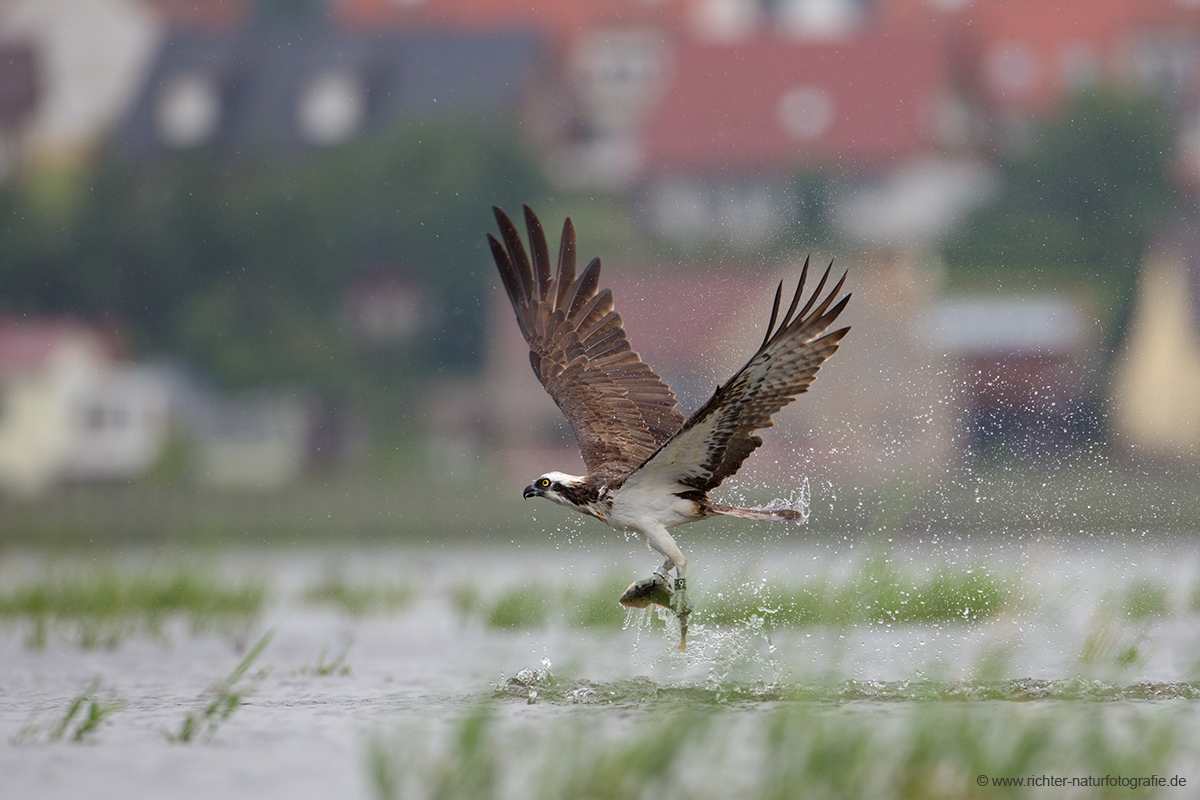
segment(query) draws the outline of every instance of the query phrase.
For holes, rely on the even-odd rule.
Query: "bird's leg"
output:
[[[669,607],[678,617],[681,627],[681,636],[680,651],[686,650],[686,638],[688,621],[692,608],[688,602],[686,588],[687,584],[686,579],[687,560],[669,532],[664,527],[647,531],[647,542],[654,549],[666,557],[666,562],[655,572],[656,576],[667,577],[671,568],[675,568],[676,576],[674,591],[670,594]]]
[[[680,623],[681,639],[679,647],[680,652],[686,651],[686,644],[689,620],[692,609],[687,597],[685,567],[677,569],[677,577],[674,584],[674,591],[672,595],[670,608],[675,612]]]

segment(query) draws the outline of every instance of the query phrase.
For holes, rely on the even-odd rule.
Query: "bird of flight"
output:
[[[597,257],[576,275],[576,236],[569,217],[564,223],[556,266],[552,266],[546,237],[536,214],[527,206],[523,207],[530,249],[526,251],[516,226],[500,208],[493,207],[503,243],[488,233],[490,248],[529,349],[533,371],[564,414],[580,446],[588,475],[577,476],[551,470],[523,490],[524,498],[541,497],[596,518],[615,529],[638,534],[666,560],[647,578],[631,584],[619,601],[626,606],[645,608],[652,602],[672,609],[681,624],[680,651],[685,649],[690,606],[686,591],[687,561],[668,529],[716,514],[755,520],[790,521],[802,518],[795,509],[737,508],[710,500],[707,494],[733,473],[763,441],[754,432],[772,425],[771,416],[806,391],[850,328],[826,332],[847,305],[849,293],[835,303],[846,276],[821,300],[831,266],[799,311],[808,270],[807,259],[794,295],[781,321],[779,316],[783,284],[778,287],[763,343],[744,366],[686,420],[670,388],[631,348],[609,289],[599,289],[600,261]],[[670,587],[670,570],[677,574]]]

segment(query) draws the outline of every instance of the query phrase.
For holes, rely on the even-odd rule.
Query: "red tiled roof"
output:
[[[900,22],[921,24],[946,23],[945,30],[954,31],[984,97],[999,110],[1042,113],[1075,88],[1081,70],[1098,72],[1087,79],[1113,78],[1122,71],[1122,61],[1130,58],[1129,45],[1138,32],[1196,30],[1200,23],[1200,6],[1178,0],[971,0],[948,12],[938,12],[928,0],[883,0],[879,15],[884,26]]]
[[[652,171],[710,172],[723,170],[756,171],[829,163],[846,169],[875,165],[928,150],[936,113],[948,90],[947,64],[941,38],[926,34],[872,32],[846,40],[829,42],[796,42],[767,36],[735,44],[683,43],[678,53],[671,83],[647,134],[647,167]]]
[[[1199,9],[1188,9],[1175,0],[1033,0],[987,0],[978,4],[970,14],[971,32],[974,39],[981,82],[993,102],[1001,106],[1040,111],[1047,109],[1062,95],[1072,90],[1070,75],[1073,60],[1094,59],[1099,70],[1111,78],[1112,60],[1124,55],[1121,50],[1125,40],[1139,29],[1170,26],[1200,19]],[[1005,48],[1025,48],[1032,60],[1028,87],[1018,91],[1002,89],[990,73],[1004,56]]]
[[[670,0],[660,3],[647,3],[642,0],[426,0],[422,2],[402,3],[395,0],[340,0],[337,5],[337,15],[342,24],[354,27],[408,25],[413,26],[464,27],[496,30],[518,28],[536,31],[545,35],[572,37],[589,32],[599,26],[614,24],[624,26],[661,22],[675,18],[685,4],[682,0]]]
[[[40,367],[66,342],[74,338],[84,337],[92,339],[106,354],[111,356],[102,339],[86,327],[67,319],[42,318],[38,319],[0,318],[0,373],[16,370],[27,370]]]

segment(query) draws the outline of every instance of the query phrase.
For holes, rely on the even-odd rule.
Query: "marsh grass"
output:
[[[461,582],[451,587],[449,594],[449,601],[460,622],[465,623],[479,615],[483,607],[482,593],[477,585],[466,582]]]
[[[125,707],[125,701],[119,697],[115,689],[102,690],[102,682],[97,678],[90,683],[87,688],[71,699],[62,715],[47,733],[47,740],[53,742],[65,740],[80,744],[97,731],[111,716]],[[13,739],[13,744],[25,744],[37,740],[43,732],[34,714]]]
[[[507,766],[500,761],[501,743],[496,739],[490,707],[477,704],[450,732],[451,740],[439,751],[433,750],[424,734],[404,729],[389,735],[377,731],[368,738],[366,766],[374,796],[380,800],[398,800],[411,797],[436,798],[447,800],[490,800],[499,796],[497,784]]]
[[[617,600],[631,582],[622,576],[610,576],[597,583],[573,592],[564,592],[563,607],[567,623],[573,627],[596,628],[619,628],[625,624],[627,611]],[[651,615],[650,620],[657,620],[657,616]]]
[[[1067,778],[1167,775],[1190,743],[1185,731],[1189,706],[1087,702],[957,702],[944,700],[886,703],[775,702],[747,707],[694,703],[655,703],[621,715],[600,715],[586,708],[536,716],[506,714],[503,706],[486,705],[472,710],[431,747],[428,732],[375,736],[369,741],[367,763],[375,795],[380,800],[428,797],[620,800],[639,798],[744,798],[748,800],[788,800],[795,798],[930,800],[1043,797],[1044,790],[993,785],[990,779],[1050,774]],[[1064,792],[1064,796],[1130,797],[1128,786]]]
[[[540,628],[545,626],[550,619],[552,607],[561,590],[549,587],[536,580],[532,580],[504,590],[486,607],[484,619],[488,627],[500,629],[529,628]]]
[[[332,606],[352,616],[360,617],[372,614],[390,614],[402,611],[410,607],[415,599],[415,593],[410,586],[396,583],[350,583],[339,577],[330,577],[320,583],[312,586],[303,592],[302,598],[308,605],[327,605]]]
[[[157,637],[162,636],[164,619],[177,616],[187,617],[194,632],[236,626],[259,615],[266,595],[265,583],[258,580],[230,582],[197,570],[180,567],[170,570],[121,571],[108,565],[91,569],[65,568],[46,573],[40,580],[29,580],[0,588],[0,620],[30,623],[27,645],[43,648],[52,629],[69,629],[82,647],[114,646],[131,634],[142,633]]]
[[[1018,583],[983,566],[943,567],[931,574],[897,570],[883,557],[862,561],[846,579],[823,575],[796,583],[764,583],[757,585],[729,581],[692,594],[696,609],[692,620],[720,626],[738,625],[756,616],[764,619],[767,625],[799,627],[820,625],[846,627],[862,624],[971,622],[995,616],[1020,598]],[[573,627],[619,628],[626,624],[627,611],[616,601],[629,582],[625,577],[612,576],[586,587],[555,586],[533,580],[505,589],[487,599],[476,589],[460,585],[452,601],[461,618],[479,618],[488,627],[502,629],[535,629],[559,620]]]
[[[58,741],[65,737],[76,743],[81,742],[88,736],[96,731],[105,720],[125,706],[125,702],[111,688],[101,696],[101,681],[95,678],[85,691],[73,698],[64,715],[49,733],[49,740]]]
[[[751,586],[726,585],[704,602],[699,618],[718,624],[730,624],[757,614],[775,626],[798,626],[822,625],[843,627],[861,624],[970,622],[994,616],[1017,597],[1011,582],[982,567],[942,568],[932,575],[901,572],[881,557],[864,561],[849,578],[839,579],[824,575],[798,584]]]
[[[302,667],[293,674],[299,675],[310,675],[323,677],[332,675],[345,676],[350,675],[351,669],[345,662],[352,644],[348,644],[331,660],[326,661],[329,651],[329,647],[322,647],[319,653],[315,664]]]
[[[1168,598],[1168,589],[1163,581],[1144,577],[1133,582],[1127,589],[1124,596],[1123,609],[1126,617],[1131,620],[1140,621],[1168,616],[1171,610]]]
[[[1105,594],[1093,616],[1079,656],[1081,664],[1098,666],[1134,667],[1143,663],[1142,647],[1149,635],[1153,625],[1177,613],[1196,613],[1194,608],[1177,609],[1172,605],[1167,584],[1159,578],[1139,577],[1122,590],[1112,590]]]
[[[242,705],[245,699],[265,676],[266,672],[261,670],[248,681],[243,681],[245,674],[266,648],[274,636],[274,630],[270,630],[252,647],[229,675],[212,686],[200,699],[201,705],[199,709],[186,715],[178,733],[163,731],[167,739],[175,743],[189,743],[198,737],[207,742],[212,740],[220,726]]]

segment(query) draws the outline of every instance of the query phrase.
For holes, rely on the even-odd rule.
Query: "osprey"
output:
[[[686,592],[687,561],[668,529],[715,515],[774,521],[801,520],[801,514],[793,509],[744,508],[720,504],[707,496],[763,442],[754,432],[772,425],[771,416],[809,388],[822,363],[836,351],[849,327],[825,333],[849,302],[849,293],[834,304],[846,275],[820,300],[832,264],[798,313],[808,270],[806,259],[795,294],[782,320],[778,320],[783,284],[778,287],[763,343],[746,364],[686,420],[670,388],[631,348],[609,289],[599,290],[600,260],[596,257],[577,276],[575,231],[569,217],[564,223],[556,267],[552,268],[546,237],[535,213],[523,206],[530,248],[527,253],[515,225],[500,208],[492,206],[503,242],[488,233],[491,250],[529,350],[533,371],[564,414],[580,446],[588,475],[577,476],[555,471],[545,473],[524,489],[523,498],[541,497],[596,518],[615,529],[637,534],[666,559],[649,578],[632,583],[619,600],[624,605],[643,608],[654,602],[674,610],[681,624],[681,651],[686,647],[687,622],[691,609]],[[672,568],[676,574],[673,590],[668,586]]]

